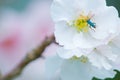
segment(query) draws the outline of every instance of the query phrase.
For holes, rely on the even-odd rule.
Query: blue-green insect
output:
[[[94,14],[89,13],[87,17],[87,22],[90,28],[95,30],[96,26],[96,23],[92,22],[91,19],[94,15]]]
[[[90,28],[96,28],[96,24],[94,23],[89,19],[87,21],[88,25],[89,23]]]

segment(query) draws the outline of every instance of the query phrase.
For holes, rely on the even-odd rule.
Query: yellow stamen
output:
[[[79,60],[79,57],[75,56],[74,56],[70,59],[73,60]]]
[[[78,60],[83,63],[85,63],[89,60],[88,59],[86,56],[76,57],[78,56],[74,56],[69,60]]]
[[[80,31],[84,32],[88,32],[88,28],[89,29],[87,21],[89,18],[88,16],[81,15],[74,21],[74,25],[77,30]]]
[[[89,59],[85,56],[82,56],[81,55],[80,60],[82,63],[86,63],[88,60]]]

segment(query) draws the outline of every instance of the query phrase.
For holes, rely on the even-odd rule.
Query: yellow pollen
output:
[[[78,60],[83,63],[87,63],[88,62],[88,58],[86,56],[76,57],[78,56],[74,56],[69,60]]]
[[[81,55],[80,60],[82,63],[87,63],[88,59],[86,56],[82,56]]]
[[[74,56],[70,59],[73,60],[79,60],[79,57],[75,56]]]
[[[74,25],[77,30],[83,32],[88,32],[88,28],[89,29],[87,21],[89,18],[88,16],[81,15],[74,21]]]

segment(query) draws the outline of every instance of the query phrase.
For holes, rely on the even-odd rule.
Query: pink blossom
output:
[[[3,75],[4,75],[10,71],[14,68],[15,68],[18,63],[24,58],[26,54],[36,47],[41,44],[41,42],[46,38],[44,37],[49,36],[53,34],[54,26],[54,25],[51,19],[50,14],[50,2],[44,2],[34,1],[30,3],[26,9],[22,14],[18,14],[18,13],[12,10],[5,11],[2,16],[4,17],[1,19],[0,20],[1,21],[0,25],[2,26],[0,30],[0,69]],[[58,47],[54,44],[53,44],[49,47],[48,47],[44,54],[44,56],[49,56],[53,53],[56,51],[54,50]],[[40,67],[43,66],[44,66],[44,60],[39,59],[38,63],[43,63],[39,65],[34,63],[29,64],[32,65],[35,67],[35,65]],[[35,72],[37,73],[41,72],[37,68],[37,66]],[[25,68],[25,72],[27,69],[27,73],[31,68]],[[33,74],[32,78],[34,75],[34,73],[30,73],[32,74],[28,75],[29,77]],[[26,75],[23,74],[23,77],[20,77],[20,79],[26,76]],[[42,71],[41,73],[43,76],[44,72],[44,71]],[[29,67],[29,66],[30,65],[26,66]],[[25,80],[27,79],[26,77]]]
[[[25,54],[24,48],[22,47],[23,45],[21,44],[25,43],[23,41],[23,37],[21,25],[22,25],[21,22],[20,16],[15,12],[13,11],[3,11],[3,14],[1,15],[2,17],[0,20],[1,21],[0,26],[1,26],[0,29],[0,70],[1,70],[3,75],[5,74],[15,67]]]

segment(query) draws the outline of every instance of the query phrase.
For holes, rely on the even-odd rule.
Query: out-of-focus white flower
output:
[[[83,61],[82,63],[80,58],[68,59],[70,60],[63,59],[57,56],[53,56],[55,57],[52,57],[48,59],[47,58],[46,65],[46,70],[47,68],[46,72],[48,80],[88,80],[92,80],[93,77],[96,77],[101,79],[105,79],[107,77],[112,77],[110,78],[114,77],[115,73],[116,74],[115,72],[111,70],[107,70],[103,68],[99,69],[96,67],[95,67],[88,61],[84,63]],[[56,79],[55,77],[56,77],[58,78]],[[58,75],[56,76],[54,75]]]
[[[55,23],[55,34],[56,40],[61,46],[62,44],[64,48],[68,49],[72,49],[77,47],[82,48],[93,48],[102,44],[105,44],[105,40],[107,42],[109,41],[105,39],[107,38],[112,34],[116,34],[118,31],[118,23],[119,21],[118,14],[117,10],[113,7],[112,6],[110,7],[106,6],[106,4],[105,0],[73,0],[75,1],[69,0],[54,0],[51,8],[52,10],[51,15],[52,13],[52,17]]]

